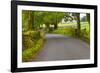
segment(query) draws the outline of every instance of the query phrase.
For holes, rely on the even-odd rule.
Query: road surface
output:
[[[59,34],[46,34],[45,39],[46,37],[46,41],[43,47],[42,49],[41,47],[41,49],[34,60],[35,61],[48,61],[63,60],[74,60],[85,59],[89,59],[90,57],[90,49],[89,44],[86,43],[81,40],[74,38],[69,37]]]

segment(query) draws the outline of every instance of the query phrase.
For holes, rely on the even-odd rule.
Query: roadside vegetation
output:
[[[76,33],[77,29],[75,25],[73,25],[73,23],[70,23],[70,24],[64,24],[64,25],[62,24],[62,26],[64,26],[64,28],[60,28],[60,27],[58,29],[52,31],[51,33],[55,33],[55,34],[62,34],[71,37],[77,38],[77,33]],[[80,30],[80,37],[78,37],[79,38],[82,39],[84,41],[89,44],[90,43],[90,30],[89,30],[89,25],[88,22],[81,22],[81,30]],[[60,25],[58,24],[58,26],[61,26],[61,24]],[[66,25],[66,26],[65,26]]]
[[[36,54],[43,45],[44,41],[44,37],[43,39],[44,35],[44,32],[30,31],[26,31],[28,32],[23,32],[23,52],[22,53],[23,61],[27,62],[28,61],[32,58],[34,58]]]

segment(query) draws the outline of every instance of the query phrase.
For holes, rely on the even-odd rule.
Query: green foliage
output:
[[[30,48],[28,48],[28,49],[23,51],[22,54],[22,58],[23,62],[27,62],[28,61],[32,58],[34,58],[38,51],[41,47],[43,44],[43,39],[40,39],[36,42],[35,43],[34,47]]]
[[[50,33],[61,34],[68,36],[75,36],[75,29],[73,28],[59,28]]]
[[[38,32],[34,31],[26,31],[28,32],[23,32],[22,35],[22,39],[23,43],[22,41],[23,45],[23,50],[28,48],[32,48],[35,44],[34,40],[35,42],[35,39],[36,35],[34,35]]]
[[[85,42],[90,43],[90,35],[89,31],[85,30],[87,29],[82,29],[81,32],[80,38],[85,41]]]
[[[28,20],[29,12],[30,11],[24,10],[22,12],[22,31],[27,31],[28,30],[28,26],[27,28],[28,24]]]
[[[73,14],[74,13],[67,12],[66,14],[65,12],[64,21],[66,22],[70,21],[71,23],[74,19],[75,21]]]
[[[87,33],[89,30],[89,23],[87,22],[81,22],[81,29],[86,29]]]
[[[35,11],[34,14],[35,15],[34,18],[35,16],[34,20],[35,28],[39,29],[38,28],[41,26],[39,25],[43,25],[43,21],[44,13],[43,12],[39,12]]]
[[[88,13],[86,14],[88,23],[90,24],[90,14]]]
[[[69,26],[73,26],[72,25],[71,23],[68,27],[64,27],[66,28],[59,28],[55,30],[54,30],[51,32],[49,33],[61,34],[72,37],[76,38],[77,36],[77,29],[75,27],[71,28],[73,27],[69,27]],[[81,22],[81,28],[80,33],[80,37],[77,37],[83,40],[88,43],[90,43],[90,35],[89,26],[88,22]],[[67,24],[65,25],[67,26]],[[60,25],[61,27],[61,24]]]
[[[43,36],[44,38],[44,32],[32,31],[26,31],[28,32],[23,32],[23,37],[22,35],[23,39],[23,47],[22,58],[23,62],[29,61],[31,57],[35,57],[35,55],[37,52],[41,47],[43,44],[44,40]]]
[[[81,33],[80,38],[85,41],[85,42],[90,43],[90,32],[89,23],[87,22],[81,22]]]

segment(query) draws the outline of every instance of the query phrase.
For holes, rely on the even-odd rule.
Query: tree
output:
[[[80,23],[80,13],[76,13],[77,21],[77,36],[80,37],[80,28],[81,30]]]
[[[39,12],[35,11],[35,21],[34,19],[35,23],[34,23],[36,28],[39,29],[41,24],[42,26],[44,23],[43,19],[44,15],[44,13],[43,12]]]
[[[54,25],[54,29],[57,29],[58,27],[58,23],[60,23],[64,17],[64,16],[68,14],[64,12],[50,12],[40,11],[42,12],[36,11],[30,11],[24,10],[23,13],[23,26],[27,27],[25,25],[27,21],[27,24],[28,30],[31,30],[40,28],[40,24],[41,25],[45,24],[48,29],[50,29],[50,25]]]
[[[24,31],[33,30],[34,28],[34,24],[35,26],[34,22],[35,20],[34,21],[35,14],[34,16],[34,11],[23,10],[22,13],[22,30]]]
[[[74,16],[73,13],[67,12],[66,12],[64,17],[64,21],[67,22],[68,21],[72,22],[74,20]]]
[[[28,18],[29,14],[27,10],[23,10],[22,13],[22,31],[27,31],[28,30],[28,26],[27,28],[28,24]]]
[[[74,20],[76,20],[77,24],[77,30],[75,32],[77,33],[77,37],[80,37],[80,28],[81,30],[80,21],[80,13],[72,13],[73,18],[74,16]]]
[[[90,24],[90,14],[88,13],[86,14],[88,23]]]
[[[29,22],[29,30],[32,30],[33,28],[33,12],[31,11],[29,11],[28,24]]]
[[[65,13],[63,12],[56,12],[55,15],[54,21],[55,19],[54,29],[57,29],[58,28],[57,24],[58,26],[58,23],[60,23],[64,17],[65,15]]]
[[[49,30],[50,30],[50,26],[52,18],[52,13],[50,12],[44,12],[43,15],[44,15],[43,20],[44,25],[45,24],[48,29]]]
[[[88,23],[89,23],[89,32],[90,30],[90,14],[88,12],[86,15]]]

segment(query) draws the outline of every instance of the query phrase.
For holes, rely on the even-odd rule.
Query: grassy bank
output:
[[[44,32],[32,31],[27,31],[29,32],[24,32],[23,35],[23,47],[22,56],[22,60],[23,62],[27,62],[32,58],[34,58],[37,53],[41,48],[44,42]]]

